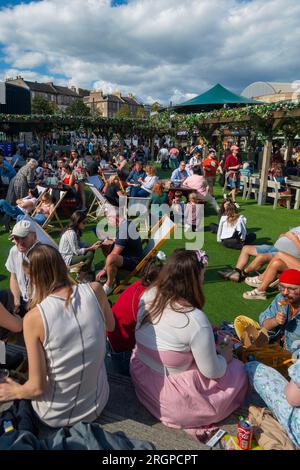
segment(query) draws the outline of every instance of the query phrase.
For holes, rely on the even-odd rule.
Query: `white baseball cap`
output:
[[[29,233],[36,233],[36,231],[34,225],[30,222],[32,221],[25,220],[21,220],[14,226],[11,234],[9,238],[11,239],[15,236],[22,238],[23,238],[27,237]]]

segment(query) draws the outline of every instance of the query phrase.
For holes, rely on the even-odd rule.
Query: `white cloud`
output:
[[[65,76],[64,82],[90,88],[95,87],[109,93],[118,88],[123,93],[132,92],[146,100],[151,99],[174,103],[186,100],[219,82],[238,92],[255,80],[292,81],[300,78],[299,67],[297,60],[300,35],[298,20],[300,16],[300,0],[254,0],[250,2],[235,0],[129,0],[128,4],[113,8],[109,0],[46,0],[0,10],[0,39],[7,69],[4,74],[16,69],[22,74],[44,75],[42,71],[57,83],[63,82],[55,76]]]
[[[4,74],[0,75],[0,80],[4,80],[7,78],[14,78],[17,76],[22,76],[25,80],[32,81],[42,82],[45,83],[50,82],[54,82],[58,83],[54,76],[52,75],[43,74],[30,70],[23,70],[12,68],[10,69],[5,70]],[[62,85],[66,85],[68,84],[67,80],[63,79],[60,79],[59,82]]]
[[[170,98],[170,102],[172,102],[172,104],[183,102],[184,102],[193,98],[198,95],[194,94],[196,93],[183,93],[182,91],[178,90],[173,90],[173,93],[171,97]]]

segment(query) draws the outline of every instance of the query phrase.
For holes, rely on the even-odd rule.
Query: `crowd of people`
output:
[[[240,185],[240,176],[251,168],[241,162],[238,146],[232,145],[221,162],[212,147],[205,156],[201,145],[196,145],[186,153],[174,145],[163,144],[154,156],[164,169],[170,169],[169,182],[157,176],[157,163],[150,160],[150,154],[141,145],[133,152],[112,157],[100,153],[88,158],[76,147],[69,154],[41,164],[31,157],[17,172],[12,165],[11,178],[6,186],[7,196],[0,201],[0,211],[15,223],[8,237],[13,242],[5,266],[10,276],[9,289],[0,293],[0,336],[5,339],[12,333],[23,332],[28,359],[28,380],[23,384],[7,378],[0,385],[0,401],[30,400],[32,415],[38,426],[46,426],[49,431],[81,421],[92,422],[99,417],[108,401],[109,391],[106,369],[108,351],[111,357],[119,357],[124,373],[130,374],[139,401],[160,421],[171,428],[180,428],[197,437],[245,403],[252,386],[283,427],[295,446],[300,446],[300,228],[291,229],[279,237],[274,246],[254,245],[255,234],[247,232],[246,217],[241,214],[236,200]],[[120,200],[125,195],[134,198],[149,198],[154,209],[164,205],[169,208],[171,217],[187,231],[198,231],[199,225],[198,206],[209,203],[218,215],[219,221],[209,228],[217,235],[215,242],[240,251],[235,267],[219,272],[222,278],[237,282],[244,281],[255,289],[244,294],[244,299],[266,299],[266,288],[277,285],[279,293],[259,318],[259,326],[269,332],[269,337],[281,342],[283,348],[293,354],[294,363],[289,369],[290,382],[273,369],[256,361],[245,365],[233,355],[232,341],[219,330],[215,330],[205,311],[203,288],[209,258],[204,251],[179,248],[166,258],[153,253],[144,264],[139,279],[127,287],[112,305],[107,298],[114,291],[119,270],[133,271],[144,258],[142,240],[134,222],[125,218],[119,210]],[[61,233],[58,247],[39,241],[38,224],[42,224],[54,208],[52,199],[47,192],[40,199],[35,187],[49,182],[49,178],[56,178],[55,187],[68,187],[76,196],[76,205],[68,223]],[[89,176],[99,176],[99,181],[107,168],[116,172],[109,179],[103,179],[102,191],[107,203],[104,215],[107,225],[117,229],[114,237],[101,237],[91,245],[81,241],[87,221],[87,204],[84,184]],[[217,174],[225,178],[224,184],[230,191],[220,205],[213,194]],[[102,270],[95,272],[94,255],[99,248],[106,259]],[[77,264],[81,266],[76,281],[70,276],[70,267]],[[32,219],[23,219],[24,212],[34,214]],[[265,270],[259,275],[249,276],[265,266]],[[158,209],[156,220],[163,215]]]

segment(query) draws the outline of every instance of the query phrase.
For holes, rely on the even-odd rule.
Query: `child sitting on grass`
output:
[[[236,204],[230,201],[226,206],[224,215],[221,217],[218,229],[217,236],[217,241],[225,246],[225,247],[235,249],[241,249],[244,244],[250,244],[256,239],[256,235],[253,233],[249,233],[247,236],[247,231],[246,226],[247,220],[244,216],[239,214],[238,208]]]

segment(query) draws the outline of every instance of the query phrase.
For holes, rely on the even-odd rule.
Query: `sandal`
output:
[[[265,300],[267,299],[266,294],[263,290],[263,292],[258,290],[259,289],[253,289],[255,290],[244,292],[243,294],[243,298],[249,300]]]
[[[262,281],[259,277],[260,276],[256,276],[252,277],[246,277],[245,279],[245,283],[250,286],[255,288],[261,285]]]
[[[262,281],[263,280],[259,279],[259,276],[255,276],[253,277],[246,277],[245,279],[245,283],[250,286],[255,288],[261,285]],[[279,279],[274,279],[276,280],[271,283],[270,282],[269,288],[272,288],[276,287],[279,283]]]

